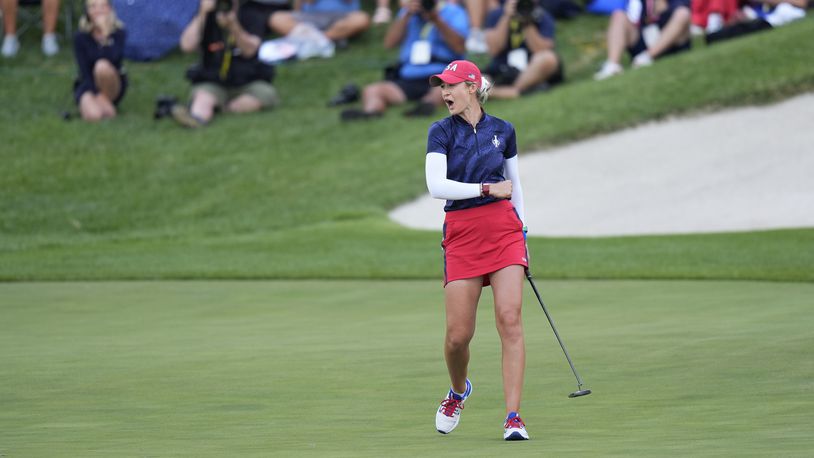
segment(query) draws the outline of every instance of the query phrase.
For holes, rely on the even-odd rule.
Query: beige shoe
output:
[[[179,104],[174,104],[171,109],[171,114],[174,120],[184,127],[195,129],[202,127],[206,124],[194,116],[190,113],[186,106]]]

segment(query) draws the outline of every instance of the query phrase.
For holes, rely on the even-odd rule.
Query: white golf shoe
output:
[[[451,388],[445,399],[441,401],[439,408],[436,413],[436,418],[435,422],[437,431],[443,434],[447,434],[453,431],[459,423],[461,412],[464,407],[465,400],[471,395],[472,389],[472,384],[468,378],[466,381],[466,390],[463,396],[455,394]]]
[[[507,419],[504,425],[504,440],[508,441],[521,440],[528,440],[529,436],[525,428],[525,424],[519,416],[515,415],[514,417]]]

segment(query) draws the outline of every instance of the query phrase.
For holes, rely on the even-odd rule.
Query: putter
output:
[[[563,351],[578,384],[577,391],[570,393],[568,397],[573,398],[584,396],[592,393],[591,389],[582,389],[583,382],[575,367],[565,346],[559,335],[553,320],[544,303],[532,278],[530,271],[527,269],[525,272],[526,276],[548,320],[557,340]]]

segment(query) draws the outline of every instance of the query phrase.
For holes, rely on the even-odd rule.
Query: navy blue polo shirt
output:
[[[447,179],[465,183],[493,183],[504,181],[504,160],[517,156],[516,136],[513,124],[485,113],[474,129],[468,122],[458,115],[447,117],[432,124],[429,129],[428,138],[427,153],[440,153],[447,156]],[[475,207],[496,201],[494,197],[489,196],[460,200],[448,200],[445,206],[445,211],[452,211]]]

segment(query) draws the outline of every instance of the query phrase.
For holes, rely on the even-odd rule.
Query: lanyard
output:
[[[513,17],[510,21],[510,45],[511,49],[515,49],[520,48],[524,40],[523,34],[519,20]]]
[[[231,63],[232,57],[232,53],[233,47],[235,43],[235,39],[233,35],[229,32],[227,36],[226,43],[223,60],[219,73],[221,81],[226,81]]]
[[[430,22],[426,22],[422,27],[420,34],[419,39],[423,40],[427,40],[429,35],[434,27],[434,25]],[[445,2],[439,1],[435,10],[439,12],[445,7]]]
[[[654,23],[658,21],[658,16],[655,10],[655,0],[646,0],[645,5],[646,10],[645,12],[645,16],[647,23]]]

